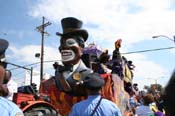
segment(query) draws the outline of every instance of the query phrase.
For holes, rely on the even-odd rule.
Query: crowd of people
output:
[[[121,45],[122,40],[120,39],[115,42],[115,49],[113,52],[112,63],[108,55],[108,51],[103,52],[99,58],[99,66],[96,71],[87,66],[82,58],[84,44],[88,37],[88,33],[85,29],[81,29],[82,25],[82,21],[73,17],[68,17],[61,20],[63,30],[63,34],[58,32],[56,34],[61,37],[59,50],[62,57],[62,61],[63,65],[56,64],[55,69],[55,75],[52,79],[52,83],[50,84],[55,84],[58,90],[66,93],[72,96],[86,96],[88,98],[74,104],[73,104],[72,108],[68,115],[71,116],[122,116],[124,115],[121,111],[120,107],[112,101],[102,96],[102,89],[105,84],[105,80],[100,74],[106,73],[109,74],[111,73],[116,74],[120,77],[121,82],[124,82],[124,88],[128,95],[129,96],[128,103],[126,110],[128,113],[124,114],[127,116],[175,116],[175,99],[174,101],[175,96],[174,92],[175,82],[175,71],[172,75],[163,93],[157,93],[153,94],[138,90],[137,84],[133,84],[132,79],[134,75],[132,71],[134,67],[132,61],[128,61],[125,57],[121,56],[119,49]],[[8,41],[1,39],[0,42],[0,105],[0,114],[3,116],[23,116],[23,113],[16,104],[12,102],[13,94],[17,92],[17,86],[11,78],[12,75],[10,71],[6,69],[6,65],[7,65],[4,61],[5,55],[5,51],[8,46]],[[130,72],[126,72],[126,70],[131,70]]]

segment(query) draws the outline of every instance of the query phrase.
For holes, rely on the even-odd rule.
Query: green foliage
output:
[[[158,84],[152,84],[149,86],[144,86],[144,89],[146,89],[148,93],[152,93],[153,95],[158,92],[162,93],[163,89],[162,85]]]

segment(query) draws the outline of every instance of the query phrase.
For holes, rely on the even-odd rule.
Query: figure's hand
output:
[[[122,39],[118,39],[115,43],[115,48],[117,48],[117,49],[121,47]]]
[[[56,71],[57,72],[61,73],[67,71],[68,71],[72,72],[73,70],[73,65],[72,64],[66,65],[62,66],[64,65],[55,64],[53,65]]]

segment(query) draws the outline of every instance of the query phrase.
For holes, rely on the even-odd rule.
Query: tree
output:
[[[145,89],[146,89],[148,93],[152,93],[153,95],[158,92],[162,92],[163,90],[163,89],[162,85],[158,84],[152,84],[149,86],[145,85],[144,88]]]

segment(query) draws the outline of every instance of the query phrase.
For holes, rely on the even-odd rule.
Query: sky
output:
[[[120,51],[128,60],[132,60],[136,67],[134,71],[134,82],[138,83],[138,84],[141,89],[145,85],[153,84],[156,82],[164,86],[166,85],[175,67],[174,56],[175,58],[175,49],[171,49],[155,51],[135,53],[125,54],[126,53],[145,50],[149,50],[162,48],[175,47],[174,41],[172,41],[175,34],[175,0],[0,0],[0,37],[9,41],[9,47],[7,50],[6,55],[7,61],[22,66],[30,65],[26,68],[33,68],[33,70],[40,71],[40,58],[36,58],[35,54],[41,52],[41,33],[35,29],[42,24],[42,17],[45,16],[45,22],[50,22],[52,25],[46,26],[46,32],[50,33],[44,37],[44,61],[50,61],[61,60],[60,54],[58,50],[59,42],[60,38],[54,33],[62,31],[60,20],[65,17],[76,17],[83,21],[83,28],[87,30],[89,34],[89,37],[86,43],[95,43],[102,49],[108,49],[110,54],[112,54],[114,47],[114,42],[118,39],[122,38],[122,44]],[[20,83],[24,81],[26,69],[18,68],[9,64],[8,67],[12,72],[14,80]],[[46,62],[44,65],[44,72],[54,76],[53,62]],[[152,38],[152,36],[156,36],[158,35],[164,35],[157,38]]]

